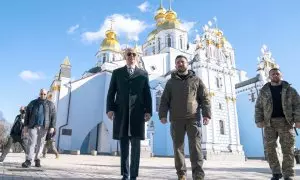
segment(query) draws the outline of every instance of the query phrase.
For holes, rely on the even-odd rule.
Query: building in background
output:
[[[188,33],[183,26],[174,10],[170,6],[167,11],[161,4],[157,10],[154,19],[157,25],[149,34],[144,44],[140,46],[134,46],[140,55],[139,66],[148,72],[153,100],[153,117],[146,125],[146,135],[147,139],[142,142],[142,155],[148,156],[152,155],[159,156],[173,156],[173,147],[170,132],[170,124],[162,125],[159,120],[157,111],[165,84],[175,67],[175,57],[180,54],[186,56],[190,63],[190,67],[203,81],[207,87],[212,101],[212,122],[207,126],[202,127],[203,136],[202,141],[203,152],[206,159],[216,159],[223,160],[228,159],[245,160],[244,149],[247,157],[263,156],[262,132],[254,125],[254,106],[255,98],[259,89],[267,80],[267,69],[276,65],[270,53],[265,47],[259,63],[258,75],[251,79],[247,78],[246,72],[237,69],[235,61],[234,49],[226,38],[222,30],[216,26],[216,18],[213,24],[210,20],[208,25],[203,26],[203,32],[192,41],[188,41]],[[120,150],[118,142],[112,139],[112,122],[107,118],[105,106],[106,102],[106,96],[110,81],[112,71],[125,65],[117,35],[112,26],[107,30],[96,57],[99,61],[92,67],[84,73],[80,79],[71,81],[71,64],[69,58],[65,59],[61,65],[58,73],[52,83],[49,97],[57,106],[57,143],[60,150],[68,151],[79,150],[83,153],[90,153],[93,149],[100,153],[111,154]],[[188,142],[185,141],[185,151],[188,156]]]

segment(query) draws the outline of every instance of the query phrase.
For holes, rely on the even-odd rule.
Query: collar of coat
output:
[[[292,85],[286,81],[282,81],[282,87],[283,89],[287,89]],[[267,83],[262,87],[261,91],[262,91],[266,92],[264,91],[269,90],[270,86],[271,83],[269,82]]]
[[[145,72],[145,71],[141,69],[136,66],[135,66],[133,74],[130,78],[134,78],[141,75],[144,76],[148,75],[147,74],[147,72]],[[126,64],[122,69],[123,73],[123,74],[125,77],[129,77],[128,68]]]
[[[182,80],[179,76],[177,72],[178,71],[174,71],[171,75],[171,78],[178,79]],[[195,72],[191,70],[188,70],[187,78],[186,79],[190,78],[191,77],[195,76]]]

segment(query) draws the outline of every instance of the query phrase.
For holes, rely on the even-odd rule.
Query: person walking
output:
[[[123,176],[122,180],[127,180],[130,175],[130,180],[134,180],[138,177],[140,158],[140,141],[145,139],[145,122],[151,118],[152,114],[152,99],[149,84],[148,73],[136,66],[137,62],[137,52],[131,48],[127,48],[125,51],[125,55],[126,65],[113,71],[107,96],[107,115],[109,119],[113,120],[113,139],[120,140],[121,156],[121,175]],[[129,169],[129,141],[131,144],[131,158],[130,171]]]
[[[199,118],[201,118],[200,111],[202,109],[203,124],[208,126],[211,116],[211,102],[205,86],[201,79],[195,75],[195,74],[192,70],[188,70],[188,61],[186,57],[182,55],[178,55],[175,60],[176,71],[171,74],[171,78],[167,82],[162,95],[159,110],[159,116],[161,123],[166,124],[167,122],[167,115],[169,111],[169,118],[171,125],[171,135],[173,142],[175,165],[178,177],[178,180],[186,180],[186,176],[187,170],[185,162],[184,143],[185,134],[187,133],[189,144],[190,158],[192,169],[192,174],[193,180],[204,180],[205,174],[203,168],[203,160],[201,146],[201,124]]]

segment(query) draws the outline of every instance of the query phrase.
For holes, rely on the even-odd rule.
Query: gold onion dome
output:
[[[166,22],[167,21],[176,21],[177,19],[177,13],[171,9],[167,11],[165,15]]]
[[[162,7],[162,5],[160,5],[160,7],[157,9],[155,17],[155,20],[162,19],[160,18],[165,18],[166,9]]]
[[[106,36],[106,37],[102,42],[101,47],[101,51],[108,50],[117,51],[115,52],[120,52],[121,50],[121,48],[116,36],[116,33],[111,29],[109,30],[107,30],[105,34]]]

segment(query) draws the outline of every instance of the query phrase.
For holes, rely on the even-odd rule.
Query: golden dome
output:
[[[214,32],[216,36],[221,37],[223,36],[223,32],[222,31],[218,29],[214,29]]]
[[[200,49],[201,47],[202,49],[202,44],[200,43],[199,42],[196,46],[196,50]]]
[[[166,9],[162,7],[162,4],[157,10],[156,12],[155,19],[156,20],[161,18],[165,18]]]
[[[168,29],[178,29],[185,30],[182,26],[180,22],[176,19],[175,21],[166,21],[160,25],[158,27],[159,30]]]
[[[168,21],[173,21],[177,20],[177,13],[174,11],[170,9],[170,10],[167,11],[165,15],[165,19]]]
[[[207,38],[206,43],[207,45],[211,44],[215,44],[214,43],[212,40],[208,39]]]
[[[119,43],[116,37],[116,33],[112,30],[107,30],[105,34],[106,36],[106,38],[102,41],[101,48],[100,47],[101,51],[107,50],[110,50],[118,52],[122,51],[121,50],[121,48]]]
[[[218,43],[216,44],[217,48],[219,48],[223,47],[223,44],[222,43]]]

